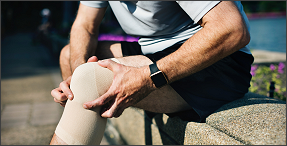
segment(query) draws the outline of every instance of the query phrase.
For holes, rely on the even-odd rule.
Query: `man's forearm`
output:
[[[89,33],[87,30],[82,27],[73,27],[71,31],[70,42],[70,61],[72,73],[74,71],[76,67],[86,62],[88,58],[89,58],[91,54],[95,54],[97,43],[98,33],[94,34]]]
[[[178,50],[162,59],[157,62],[158,68],[166,74],[170,82],[172,82],[197,72],[213,64],[223,58],[229,55],[247,45],[250,39],[248,31],[239,13],[233,10],[227,9],[231,6],[225,3],[213,11],[208,12],[212,15],[207,15],[205,20],[203,20],[202,29],[183,44]],[[218,11],[226,11],[232,18],[228,17],[222,18]],[[219,18],[215,18],[214,14],[215,15],[219,15]]]
[[[175,52],[164,58],[158,61],[159,69],[163,71],[167,76],[170,82],[177,80],[197,72],[213,64],[223,58],[229,55],[238,50],[246,45],[246,43],[240,43],[232,42],[232,38],[236,36],[232,36],[226,35],[228,36],[218,39],[208,37],[204,33],[209,30],[202,29],[201,32],[198,32],[198,35],[195,35],[184,43],[181,48],[180,48]],[[212,36],[213,34],[208,33]]]
[[[95,8],[86,6],[80,3],[77,16],[71,30],[70,41],[70,61],[72,73],[74,71],[76,67],[86,62],[89,57],[95,54],[97,45],[97,41],[98,33],[99,26],[105,13],[106,8]]]

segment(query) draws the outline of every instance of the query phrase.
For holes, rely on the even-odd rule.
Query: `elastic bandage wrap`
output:
[[[112,83],[113,79],[113,72],[106,68],[99,66],[97,62],[90,62],[81,65],[75,69],[71,79],[70,88],[74,95],[74,99],[72,101],[70,100],[67,101],[61,118],[56,128],[55,133],[56,135],[69,145],[99,145],[103,137],[106,125],[107,119],[100,116],[100,106],[92,110],[88,110],[83,108],[83,103],[94,100],[105,93],[109,88]],[[118,59],[112,58],[113,61],[119,63]]]

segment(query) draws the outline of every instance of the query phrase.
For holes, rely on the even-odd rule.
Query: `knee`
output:
[[[76,68],[72,76],[71,80],[70,87],[74,95],[74,99],[73,100],[83,103],[89,101],[91,101],[105,93],[109,88],[112,82],[113,78],[113,72],[106,68],[102,67],[97,64],[97,62],[91,62],[80,65]]]
[[[101,93],[100,92],[102,89],[107,91],[113,79],[113,75],[112,71],[108,70],[98,65],[97,62],[90,62],[81,65],[76,68],[72,76],[70,87],[74,95],[74,99],[67,101],[63,114],[57,127],[55,132],[58,137],[68,144],[84,145],[99,145],[105,130],[106,125],[106,119],[100,116],[100,111],[101,107],[97,107],[92,110],[87,110],[82,107],[85,102],[91,101],[99,97]]]
[[[70,56],[70,45],[69,44],[64,47],[63,48],[60,53],[60,60],[69,60]]]

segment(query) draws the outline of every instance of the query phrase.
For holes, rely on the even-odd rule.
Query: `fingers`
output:
[[[99,60],[98,63],[100,66],[107,68],[112,71],[114,72],[118,70],[119,70],[119,69],[121,65],[122,64],[119,64],[115,62],[110,59],[106,59],[104,60]]]
[[[71,100],[73,99],[73,96],[72,92],[69,87],[71,85],[66,81],[62,81],[64,82],[61,82],[59,87],[65,95],[65,96]]]
[[[51,95],[58,101],[63,101],[67,100],[67,98],[65,94],[64,94],[60,88],[56,88],[51,91]]]
[[[69,87],[69,85],[65,82],[61,82],[60,84],[60,88],[65,95],[65,97],[71,99],[69,100],[73,100],[73,94]]]
[[[72,92],[69,87],[70,86],[71,76],[66,79],[66,80],[61,82],[58,88],[56,88],[51,91],[51,95],[54,97],[54,101],[58,103],[60,103],[61,106],[65,106],[66,102],[68,98],[71,100],[73,99],[73,95]]]
[[[54,101],[58,103],[62,106],[65,107],[66,101],[67,103],[67,98],[65,94],[63,93],[62,92],[59,88],[55,88],[57,89],[53,89],[51,92],[51,94],[54,98]]]
[[[64,103],[60,103],[61,106],[65,107],[66,102]]]
[[[120,116],[124,110],[125,108],[121,106],[119,106],[115,101],[110,108],[106,110],[105,109],[101,115],[103,118],[110,118],[114,117],[116,118]]]
[[[89,58],[87,62],[97,62],[98,60],[99,59],[95,56],[93,56]]]
[[[113,97],[116,96],[109,93],[107,93],[103,95],[95,100],[88,102],[84,103],[83,106],[86,109],[90,109],[94,108],[98,106],[102,106],[101,115],[102,117],[106,118],[119,117],[122,113],[126,107],[120,106],[119,107],[118,102],[115,102],[115,98]]]
[[[100,97],[92,101],[87,102],[83,104],[83,107],[86,109],[90,109],[94,108],[98,106],[103,106],[109,102],[114,96],[114,94],[111,94],[109,91],[107,92]]]
[[[92,101],[87,102],[83,104],[83,107],[86,109],[90,109],[94,108],[98,106],[102,106],[102,112],[101,116],[105,118],[119,117],[127,106],[125,105],[118,106],[120,102],[116,102],[116,101],[121,98],[116,98],[120,91],[117,87],[118,83],[118,81],[114,79],[112,84],[108,91],[100,97]],[[125,70],[125,67],[121,64],[119,64],[109,59],[104,59],[106,60],[102,60],[98,61],[98,64],[103,67],[107,68],[112,71],[114,72],[114,76],[118,76],[119,75],[115,75],[121,71]],[[109,105],[109,102],[113,103],[111,104],[113,105]]]
[[[54,101],[58,103],[62,106],[65,107],[65,103],[66,105],[67,100],[63,101],[60,101],[55,98],[54,97]]]

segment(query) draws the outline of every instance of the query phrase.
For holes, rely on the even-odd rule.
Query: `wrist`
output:
[[[142,74],[143,72],[143,76],[145,79],[146,85],[152,90],[158,89],[157,88],[150,77],[150,71],[149,66],[145,66],[141,68],[143,68]]]
[[[154,85],[158,88],[160,88],[165,85],[169,83],[168,79],[164,73],[165,72],[163,72],[160,70],[159,69],[157,66],[156,62],[154,63],[149,65],[150,73],[150,77],[153,82]]]

